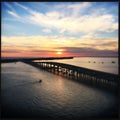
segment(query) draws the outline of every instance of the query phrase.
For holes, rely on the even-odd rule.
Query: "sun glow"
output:
[[[62,51],[63,50],[57,50],[57,53],[55,53],[59,55],[63,54]]]
[[[62,54],[62,52],[58,51],[57,54]]]

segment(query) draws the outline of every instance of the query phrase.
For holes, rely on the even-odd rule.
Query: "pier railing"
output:
[[[35,62],[25,61],[25,63],[29,64],[42,69],[46,70],[55,74],[62,75],[60,76],[68,77],[75,80],[83,82],[90,83],[97,85],[102,86],[113,89],[116,89],[118,87],[119,77],[118,75],[113,74],[99,71],[95,70],[93,70],[85,68],[72,65],[62,63],[52,62]]]

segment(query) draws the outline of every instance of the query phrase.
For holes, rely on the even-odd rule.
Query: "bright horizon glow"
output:
[[[4,57],[53,57],[62,56],[60,57],[69,56],[118,56],[118,2],[1,2],[2,6],[1,22],[2,24],[1,30],[2,28],[1,44],[2,42],[1,49],[1,56]]]
[[[62,54],[62,52],[58,51],[57,54]]]
[[[60,55],[64,54],[63,51],[64,50],[57,50],[57,53],[56,54]]]

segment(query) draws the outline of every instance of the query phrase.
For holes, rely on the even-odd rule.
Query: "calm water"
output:
[[[79,83],[53,74],[46,71],[40,70],[36,68],[21,62],[17,62],[19,63],[8,63],[2,64],[2,66],[1,73],[2,71],[1,80],[1,87],[2,117],[14,117],[21,118],[19,117],[28,118],[47,118],[47,117],[52,119],[57,118],[62,118],[71,119],[85,117],[112,117],[116,115],[117,115],[117,96],[111,93],[100,90],[96,88],[93,88],[84,84]],[[72,60],[56,60],[59,62],[65,62],[70,63],[76,65],[82,65],[83,68],[85,66],[93,68],[93,64],[95,69],[99,69],[100,65],[102,69],[103,70],[117,74],[118,70],[117,69],[118,66],[117,59],[114,58],[110,60],[106,59],[104,59],[104,65],[98,62],[102,62],[96,59],[96,63],[95,63],[91,63],[95,61],[91,58],[91,60],[86,58],[85,58],[84,62],[81,58],[76,58]],[[37,82],[40,78],[44,81],[41,83]],[[110,63],[112,60],[116,61],[115,64]],[[102,67],[104,66],[108,66],[108,68]],[[89,64],[88,61],[92,61]]]
[[[100,57],[96,58],[98,57],[81,57],[79,58],[70,59],[56,60],[48,60],[50,61],[59,62],[69,64],[78,66],[82,67],[96,70],[110,73],[117,74],[118,74],[118,58],[113,58],[115,57],[111,58],[109,58],[105,57],[107,58],[103,57],[105,58]],[[112,63],[113,60],[115,63]]]

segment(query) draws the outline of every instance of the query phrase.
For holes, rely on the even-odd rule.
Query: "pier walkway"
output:
[[[41,69],[44,69],[45,70],[53,73],[56,74],[69,78],[73,79],[77,81],[84,82],[90,84],[98,85],[99,86],[103,86],[107,88],[109,88],[115,90],[118,88],[119,76],[114,74],[98,71],[85,68],[72,65],[62,63],[52,62],[38,62],[26,61],[22,61],[24,62],[31,65]]]

